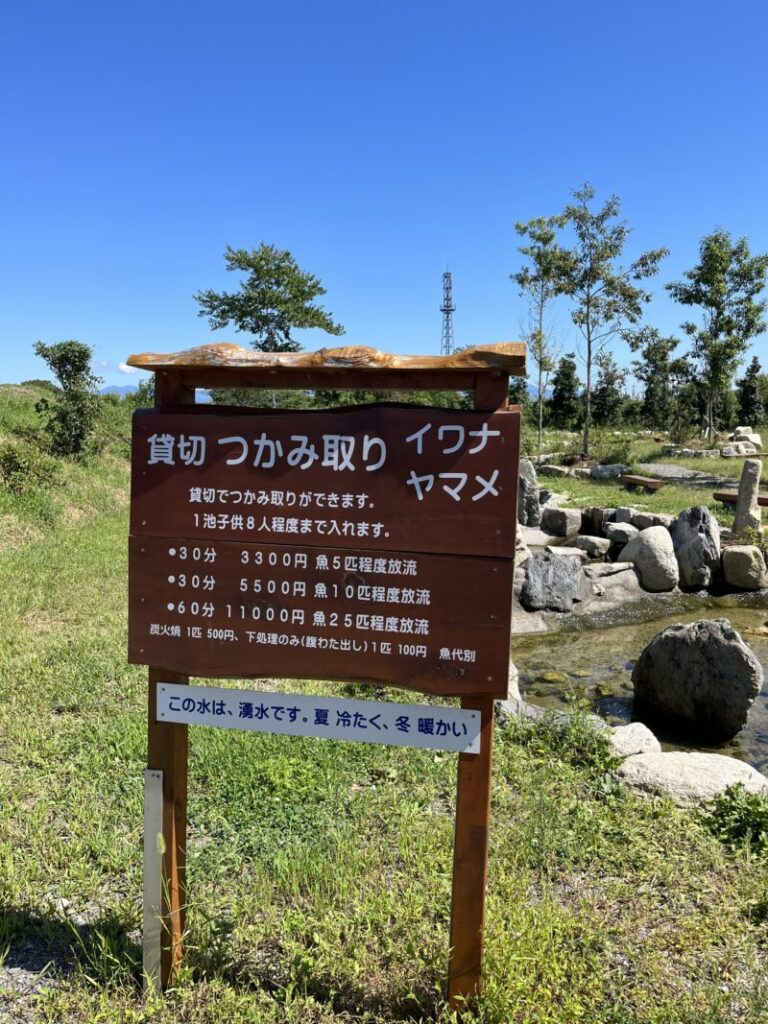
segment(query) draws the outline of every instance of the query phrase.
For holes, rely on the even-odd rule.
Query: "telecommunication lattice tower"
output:
[[[442,274],[443,282],[443,302],[439,310],[443,313],[442,325],[441,348],[441,355],[448,355],[452,354],[454,347],[453,320],[453,313],[456,311],[452,301],[452,280],[451,273],[447,271]]]

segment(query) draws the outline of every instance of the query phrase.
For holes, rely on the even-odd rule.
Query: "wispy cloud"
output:
[[[136,368],[130,366],[124,362],[120,362],[117,368],[120,373],[127,374],[132,374],[136,372]]]

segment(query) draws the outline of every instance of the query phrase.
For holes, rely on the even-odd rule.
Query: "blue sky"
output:
[[[760,2],[538,2],[282,2],[49,2],[6,0],[0,16],[0,77],[3,155],[0,161],[0,381],[45,375],[32,344],[76,337],[95,348],[95,366],[109,384],[133,382],[117,368],[132,351],[170,351],[213,340],[249,341],[232,330],[211,332],[190,295],[198,289],[235,286],[222,261],[225,246],[254,248],[262,239],[287,249],[328,288],[324,303],[348,329],[344,341],[403,352],[439,352],[442,270],[453,271],[457,345],[518,338],[526,310],[508,276],[520,265],[513,222],[559,211],[582,181],[591,180],[601,199],[616,191],[633,231],[626,257],[662,244],[670,248],[647,319],[670,332],[685,318],[660,288],[696,261],[699,238],[717,225],[749,238],[754,251],[768,251],[767,6]],[[565,349],[573,336],[566,310],[560,310],[555,328]],[[339,343],[317,331],[300,336],[307,348]],[[753,348],[768,363],[768,340],[761,338]]]

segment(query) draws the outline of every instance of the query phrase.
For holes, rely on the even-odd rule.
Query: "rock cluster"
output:
[[[721,550],[721,529],[705,505],[686,508],[677,517],[660,513],[641,512],[629,506],[614,508],[569,508],[554,504],[555,495],[550,495],[551,503],[542,505],[542,494],[532,462],[525,460],[521,476],[519,519],[526,525],[542,527],[529,542],[546,548],[547,562],[532,562],[518,581],[519,603],[529,611],[554,610],[564,612],[574,610],[574,603],[581,603],[581,610],[600,610],[594,599],[606,598],[603,610],[613,607],[621,589],[627,594],[635,593],[635,584],[626,577],[620,589],[591,579],[577,563],[596,559],[624,563],[631,566],[643,592],[665,593],[680,587],[691,590],[709,589],[723,583],[736,590],[759,590],[768,586],[768,566],[760,546],[743,544]],[[747,527],[760,528],[761,510],[758,501],[762,464],[759,460],[745,460],[740,482],[733,530],[725,533],[737,535]],[[557,568],[558,559],[569,558],[569,568]],[[587,576],[587,586],[577,586],[581,573]],[[550,542],[562,537],[568,546]],[[570,581],[567,587],[559,587],[566,575]],[[526,548],[517,565],[530,555]]]

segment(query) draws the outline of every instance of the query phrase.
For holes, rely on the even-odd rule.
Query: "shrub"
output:
[[[703,820],[712,833],[728,846],[743,848],[758,854],[768,854],[768,797],[746,791],[740,784],[729,787],[709,803],[703,814]]]
[[[8,442],[0,446],[0,476],[5,487],[15,493],[24,493],[49,488],[55,484],[59,475],[59,467],[55,459],[25,443]]]
[[[38,341],[34,350],[47,364],[56,376],[62,388],[51,400],[44,396],[36,405],[36,411],[45,419],[45,428],[50,438],[50,447],[53,454],[66,457],[80,457],[86,454],[88,439],[95,425],[99,409],[99,403],[95,388],[99,380],[90,372],[91,348],[79,341],[69,340],[50,346]]]

